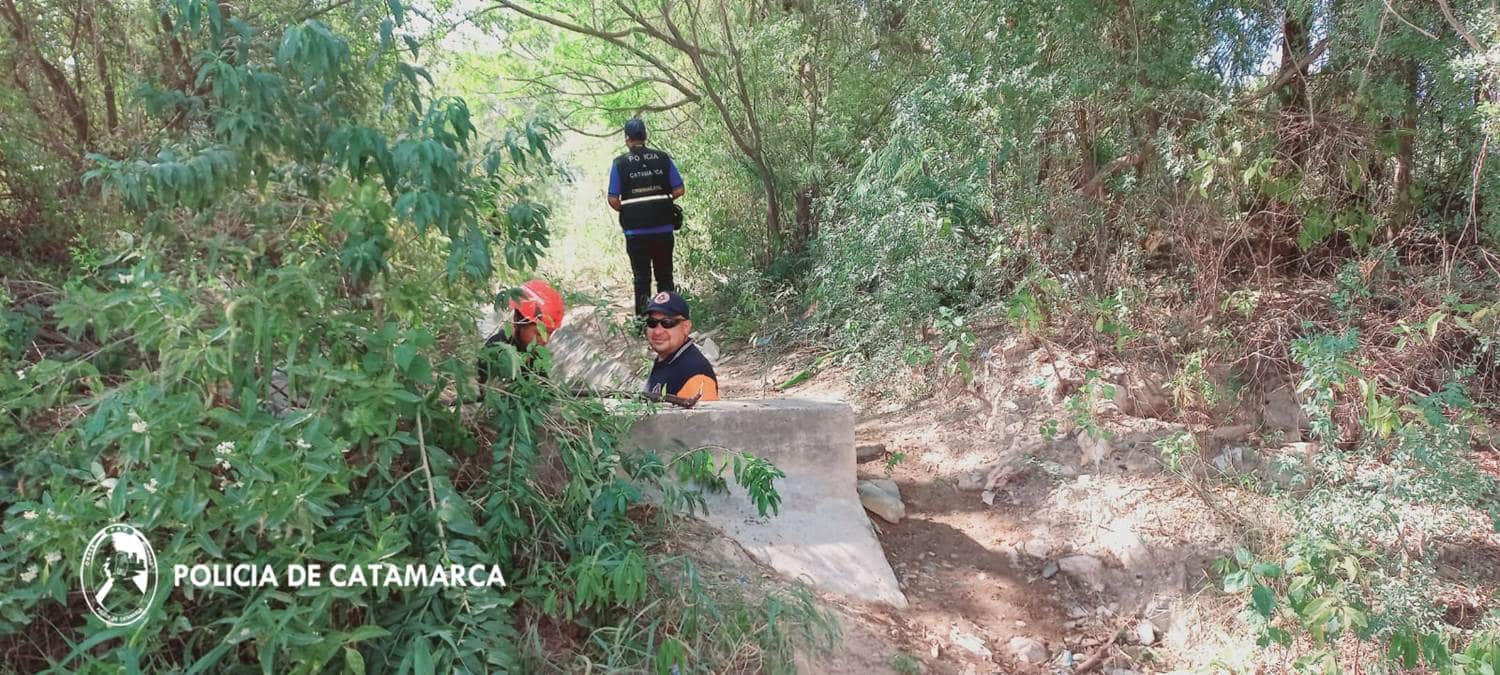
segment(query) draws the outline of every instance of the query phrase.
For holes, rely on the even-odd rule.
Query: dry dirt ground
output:
[[[726,398],[785,396],[843,399],[856,406],[858,444],[883,446],[883,452],[859,465],[860,478],[891,478],[898,484],[907,514],[898,524],[871,517],[911,607],[900,610],[830,600],[843,613],[847,636],[837,653],[808,661],[807,672],[896,672],[901,663],[933,673],[1047,672],[1151,672],[1251,655],[1252,649],[1217,627],[1230,623],[1241,602],[1214,596],[1206,571],[1214,558],[1232,552],[1241,518],[1256,518],[1253,497],[1219,485],[1217,495],[1201,496],[1182,478],[1164,470],[1155,442],[1183,427],[1122,414],[1109,402],[1099,402],[1099,417],[1115,436],[1105,443],[1070,428],[1056,387],[1082,366],[1052,363],[1047,354],[1021,346],[1006,359],[998,349],[972,388],[959,387],[910,404],[886,404],[854,398],[844,385],[846,372],[826,371],[784,392],[774,388],[809,358],[778,359],[756,352],[729,353],[719,360],[720,381]],[[1058,425],[1054,433],[1043,433],[1050,420]]]
[[[857,410],[857,444],[881,447],[858,465],[860,479],[891,478],[899,488],[906,516],[895,524],[871,515],[885,553],[911,605],[903,611],[823,596],[841,618],[844,636],[833,653],[804,655],[802,673],[1038,673],[1283,672],[1291,659],[1266,656],[1240,618],[1246,600],[1217,592],[1213,561],[1232,552],[1248,533],[1274,536],[1280,525],[1274,504],[1252,485],[1267,478],[1266,465],[1242,461],[1241,452],[1298,438],[1251,436],[1252,425],[1186,426],[1152,417],[1172,405],[1159,387],[1141,387],[1133,375],[1095,363],[1093,355],[1062,353],[1011,337],[979,352],[975,380],[966,386],[958,382],[910,402],[859,396],[848,387],[849,371],[831,366],[785,390],[777,387],[818,359],[818,353],[788,353],[776,344],[727,346],[716,360],[723,398],[797,397],[843,399]],[[1064,397],[1076,393],[1090,369],[1119,384],[1114,396],[1093,395],[1087,407],[1099,428],[1078,429]],[[1464,543],[1449,569],[1478,564],[1487,568],[1472,578],[1500,577],[1500,535]],[[1267,400],[1253,426],[1297,428],[1300,413],[1294,402]],[[1170,469],[1160,445],[1187,433],[1197,446]],[[1499,478],[1500,453],[1479,458]]]

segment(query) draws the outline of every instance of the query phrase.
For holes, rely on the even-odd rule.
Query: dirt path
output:
[[[1193,597],[1208,582],[1206,571],[1216,557],[1230,553],[1241,534],[1235,515],[1211,507],[1179,477],[1164,471],[1158,442],[1184,430],[1178,425],[1121,414],[1115,401],[1100,401],[1093,417],[1110,438],[1102,442],[1072,426],[1060,392],[1075,391],[1089,362],[1087,356],[1063,355],[1027,348],[991,349],[972,385],[957,384],[913,402],[855,396],[847,385],[847,371],[821,371],[783,392],[776,387],[816,360],[816,354],[788,354],[771,345],[760,349],[718,343],[716,364],[723,398],[797,397],[842,399],[856,408],[858,444],[883,446],[857,468],[861,480],[890,478],[898,485],[907,515],[896,524],[872,516],[887,559],[910,603],[903,611],[827,598],[845,617],[846,635],[837,653],[805,668],[818,673],[926,670],[935,673],[1071,671],[1097,655],[1094,665],[1099,672],[1153,672],[1170,663],[1208,663],[1222,651],[1252,653],[1212,627],[1227,625],[1240,607],[1233,601]],[[1221,485],[1222,498],[1243,513],[1253,513],[1256,498]],[[616,315],[627,310],[618,302],[607,310]]]
[[[727,352],[718,369],[726,397],[792,396],[849,400],[860,414],[856,434],[860,445],[882,445],[883,452],[859,465],[860,479],[890,478],[898,484],[907,514],[898,524],[871,517],[911,607],[900,611],[839,603],[856,626],[854,643],[814,670],[832,672],[868,672],[870,649],[884,648],[887,668],[907,654],[933,673],[1041,672],[1073,669],[1097,653],[1100,672],[1148,672],[1208,647],[1193,612],[1203,612],[1202,602],[1187,608],[1181,600],[1203,586],[1210,561],[1229,550],[1235,523],[1210,509],[1176,477],[1164,473],[1154,442],[1178,429],[1175,425],[1105,413],[1115,439],[1103,445],[1065,429],[1048,441],[1039,429],[1059,414],[1045,380],[1058,372],[1029,356],[990,371],[981,387],[944,392],[911,405],[861,400],[850,395],[842,372],[821,373],[787,391],[773,390],[811,358],[772,359],[768,353]]]

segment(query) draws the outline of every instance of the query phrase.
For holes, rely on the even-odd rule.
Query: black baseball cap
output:
[[[642,119],[636,117],[625,121],[623,129],[624,133],[627,138],[633,140],[641,140],[646,138],[647,134],[646,125]]]
[[[643,315],[653,312],[660,312],[668,317],[679,316],[690,319],[689,308],[687,303],[681,296],[674,292],[661,292],[652,297],[650,304],[643,310]]]

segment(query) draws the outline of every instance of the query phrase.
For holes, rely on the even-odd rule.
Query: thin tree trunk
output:
[[[119,122],[115,88],[110,71],[106,48],[97,30],[93,9],[83,11],[82,16],[85,22],[93,44],[96,72],[101,84],[105,106],[106,128],[110,135],[114,135],[118,129]]]
[[[1283,20],[1283,39],[1279,79],[1287,82],[1276,92],[1280,105],[1278,123],[1279,153],[1282,159],[1295,165],[1299,171],[1305,168],[1304,163],[1308,147],[1308,110],[1307,77],[1310,64],[1306,58],[1310,48],[1307,31],[1308,17],[1288,15]]]
[[[42,54],[31,33],[29,25],[13,0],[0,0],[0,17],[4,18],[12,38],[46,80],[63,111],[73,128],[76,144],[85,150],[93,147],[87,111],[78,93],[68,81],[66,73]]]
[[[1390,220],[1393,238],[1406,223],[1412,212],[1412,180],[1418,97],[1418,69],[1415,60],[1406,59],[1402,65],[1402,73],[1406,87],[1406,99],[1403,114],[1397,127],[1398,139],[1395,172],[1393,182],[1394,200],[1393,216]]]
[[[1080,188],[1092,184],[1098,169],[1094,145],[1093,132],[1090,117],[1086,108],[1080,106],[1074,111],[1076,140],[1079,154],[1079,170],[1076,186]]]

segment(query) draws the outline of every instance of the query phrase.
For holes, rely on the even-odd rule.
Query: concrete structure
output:
[[[907,604],[856,492],[853,412],[845,403],[789,399],[767,399],[748,401],[717,401],[686,410],[665,407],[635,423],[631,437],[638,446],[659,451],[667,459],[697,448],[708,447],[721,459],[744,451],[774,462],[787,476],[776,484],[781,497],[780,514],[761,517],[743,489],[733,483],[732,468],[725,474],[730,487],[727,493],[707,494],[708,514],[701,517],[743,547],[756,560],[816,588],[904,609]]]
[[[634,424],[632,439],[640,447],[657,450],[665,461],[697,448],[710,447],[720,459],[745,451],[774,462],[787,476],[775,484],[781,497],[780,514],[760,517],[754,505],[726,469],[727,493],[705,495],[709,513],[698,515],[741,546],[758,562],[822,590],[905,609],[907,604],[856,492],[854,414],[845,403],[787,399],[769,399],[749,401],[715,401],[687,410],[665,406]],[[642,339],[589,306],[569,310],[560,329],[548,339],[556,374],[570,383],[604,389],[639,390],[650,358]],[[479,327],[483,337],[497,330],[502,316],[488,310]]]

